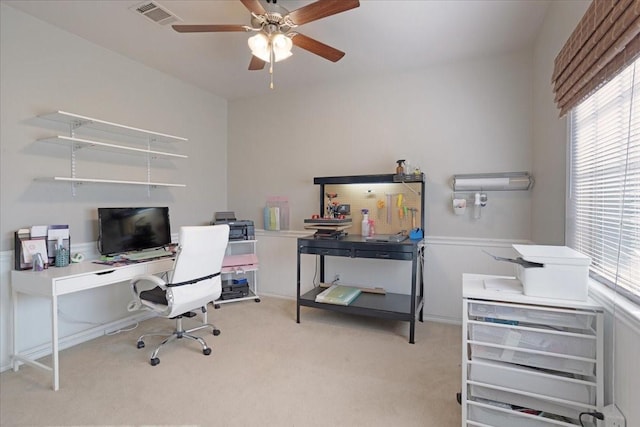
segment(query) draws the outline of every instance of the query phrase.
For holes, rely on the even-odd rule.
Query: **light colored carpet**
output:
[[[460,409],[454,395],[460,390],[461,330],[459,326],[416,321],[416,344],[408,344],[408,323],[348,315],[303,307],[300,324],[295,323],[295,301],[275,298],[262,298],[262,302],[247,301],[223,305],[219,310],[210,309],[210,318],[223,332],[215,337],[203,330],[198,332],[214,350],[210,356],[204,356],[197,342],[178,340],[159,351],[160,365],[152,367],[147,360],[157,340],[149,338],[145,349],[137,349],[135,343],[140,334],[166,327],[172,329],[174,322],[166,319],[152,319],[144,322],[135,330],[93,340],[60,352],[60,391],[51,391],[49,374],[25,365],[18,372],[8,371],[0,374],[0,422],[3,426],[136,425],[243,426],[460,426]]]

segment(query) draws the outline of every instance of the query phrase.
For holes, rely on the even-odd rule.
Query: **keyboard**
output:
[[[134,261],[146,260],[156,258],[164,257],[173,255],[172,251],[168,251],[163,248],[159,248],[161,249],[150,250],[130,253],[124,254],[123,257]]]

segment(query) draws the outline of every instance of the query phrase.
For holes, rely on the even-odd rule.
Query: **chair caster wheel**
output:
[[[216,336],[220,335],[221,331],[218,329],[214,329],[212,332],[213,335]]]
[[[258,298],[257,297],[254,301],[257,303],[259,303],[261,300]]]
[[[211,348],[205,348],[207,349],[203,349],[203,354],[206,355],[210,355],[211,353]]]
[[[137,343],[137,347],[138,349],[143,348],[145,347],[145,343],[142,341],[138,341]]]
[[[220,304],[214,304],[214,309],[219,309],[220,308]]]
[[[159,364],[160,362],[159,358],[154,358],[150,359],[150,364],[153,366],[155,366]]]

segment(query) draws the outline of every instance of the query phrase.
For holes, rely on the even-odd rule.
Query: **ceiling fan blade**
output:
[[[295,33],[297,34],[291,38],[294,45],[331,61],[336,62],[342,58],[346,53],[299,33]]]
[[[263,15],[267,12],[266,11],[262,5],[259,1],[260,0],[240,0],[247,9],[251,12],[256,14],[257,15]]]
[[[172,28],[176,31],[182,33],[205,32],[243,32],[247,31],[247,27],[243,25],[235,25],[173,25]]]
[[[253,55],[252,54],[251,59],[248,70],[262,70],[266,64],[263,60]]]
[[[360,6],[359,0],[319,0],[306,6],[304,6],[289,13],[289,16],[295,24],[300,25],[339,13],[355,8]]]

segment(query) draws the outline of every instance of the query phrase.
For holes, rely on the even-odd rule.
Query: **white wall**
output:
[[[0,157],[1,205],[0,292],[0,367],[5,368],[9,361],[11,332],[11,307],[9,273],[12,268],[13,233],[16,229],[36,224],[70,224],[73,250],[93,251],[97,237],[96,208],[102,206],[169,205],[173,232],[181,226],[209,223],[214,211],[227,210],[227,101],[46,24],[2,3],[0,7]],[[36,115],[61,110],[189,138],[175,150],[189,156],[188,160],[162,162],[163,167],[156,172],[168,180],[186,183],[187,189],[153,189],[148,197],[146,188],[99,185],[83,185],[72,198],[70,185],[35,182],[34,177],[70,174],[69,149],[34,141],[38,138],[54,134],[50,130],[33,126]],[[61,309],[67,317],[60,324],[60,334],[64,336],[92,327],[97,323],[106,324],[127,315],[125,307],[130,298],[128,284],[123,284],[64,298]],[[33,320],[21,332],[24,345],[28,348],[42,343],[47,337],[48,328],[34,325],[48,325],[48,305],[44,299],[24,298],[20,310]],[[106,152],[95,164],[114,171],[117,180],[129,169],[116,162],[121,161],[130,166],[136,160]]]
[[[534,49],[533,169],[537,186],[533,189],[531,238],[538,244],[564,244],[564,233],[567,131],[567,120],[558,118],[559,110],[554,106],[551,80],[554,59],[590,4],[588,1],[556,1],[551,3]],[[605,403],[613,402],[618,405],[626,417],[627,426],[640,425],[640,408],[637,404],[637,391],[640,387],[640,372],[637,361],[640,339],[640,309],[632,304],[624,304],[623,297],[614,297],[601,286],[592,286],[591,294],[605,306]],[[629,316],[635,310],[635,316]]]
[[[559,119],[559,110],[555,107],[553,90],[551,79],[555,58],[588,7],[590,1],[559,1],[551,3],[534,49],[534,69],[533,78],[534,92],[533,127],[533,169],[536,179],[536,184],[532,192],[532,239],[540,244],[564,245],[564,227],[565,207],[567,131],[566,117]]]

